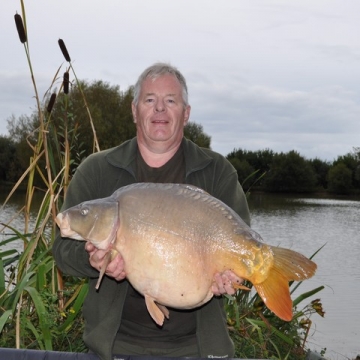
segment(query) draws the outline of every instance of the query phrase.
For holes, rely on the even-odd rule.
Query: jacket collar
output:
[[[212,157],[208,154],[207,149],[201,148],[194,143],[190,140],[184,137],[183,136],[182,144],[184,151],[185,160],[186,168],[186,178],[191,173],[195,171],[204,169],[207,166],[213,161]]]
[[[137,152],[137,141],[135,136],[133,139],[126,141],[120,145],[114,148],[108,150],[108,152],[105,157],[108,163],[116,167],[125,169],[129,170],[133,167],[131,165],[135,163],[136,156]]]
[[[135,137],[132,139],[127,141],[116,147],[109,150],[105,156],[108,163],[115,167],[122,168],[133,174],[137,151],[137,138]],[[184,152],[186,168],[186,176],[195,171],[205,168],[212,161],[212,157],[208,154],[208,150],[198,147],[196,144],[184,137],[182,140],[182,145]]]

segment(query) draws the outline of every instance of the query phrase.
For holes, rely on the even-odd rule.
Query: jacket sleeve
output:
[[[219,165],[219,170],[220,174],[216,184],[214,196],[216,197],[232,208],[242,219],[250,227],[250,216],[247,199],[242,187],[239,182],[237,173],[235,169],[225,158],[223,164]]]
[[[85,248],[85,241],[78,241],[67,238],[62,238],[58,228],[52,249],[52,251],[55,261],[59,269],[66,274],[81,277],[97,277],[99,273],[90,265],[89,256]],[[82,202],[95,198],[97,195],[96,187],[94,184],[94,170],[92,161],[85,161],[77,170],[72,180],[71,181],[66,194],[64,203],[61,210],[65,210]]]

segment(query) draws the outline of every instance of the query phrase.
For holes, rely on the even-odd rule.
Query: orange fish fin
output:
[[[254,285],[255,289],[261,297],[267,307],[272,311],[280,318],[286,321],[290,321],[292,318],[292,301],[290,296],[289,285],[288,280],[280,273],[274,269],[271,269],[269,275],[265,281],[259,284]]]
[[[166,306],[156,303],[156,304],[159,308],[166,318],[167,319],[169,319],[169,311],[166,307]]]
[[[248,287],[247,286],[235,283],[232,283],[233,288],[236,289],[249,291],[252,290]]]
[[[157,304],[153,298],[147,295],[145,295],[145,301],[147,309],[149,313],[155,322],[160,326],[162,326],[165,318],[169,318],[169,312],[167,308],[165,306]]]
[[[279,272],[289,281],[296,280],[296,281],[303,280],[307,279],[313,276],[316,270],[317,266],[314,262],[309,259],[301,254],[292,250],[278,247],[271,247],[274,255],[274,268]]]

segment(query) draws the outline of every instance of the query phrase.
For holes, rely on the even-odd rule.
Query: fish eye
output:
[[[84,216],[86,216],[88,214],[89,210],[88,208],[83,208],[80,210],[80,214]]]

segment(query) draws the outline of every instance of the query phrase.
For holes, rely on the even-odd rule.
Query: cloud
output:
[[[200,123],[212,138],[212,148],[225,155],[238,146],[253,150],[268,148],[278,151],[298,150],[304,156],[331,159],[351,151],[352,146],[359,146],[360,91],[358,81],[359,77],[360,38],[356,35],[359,26],[357,16],[360,10],[360,1],[349,0],[346,7],[341,0],[295,1],[276,0],[252,2],[203,0],[178,2],[158,0],[147,2],[136,0],[126,2],[112,1],[105,4],[92,0],[74,2],[69,0],[53,1],[25,1],[33,67],[41,98],[46,92],[56,71],[65,62],[57,45],[58,38],[63,38],[70,53],[78,77],[88,81],[103,80],[124,90],[134,83],[143,69],[156,61],[167,61],[178,67],[187,78],[192,108],[191,120]],[[12,2],[4,2],[0,17],[0,44],[7,52],[0,58],[0,133],[6,133],[6,119],[12,115],[30,114],[35,107],[34,92],[32,88],[25,55],[17,35],[13,18],[16,8]]]
[[[359,141],[356,134],[360,134],[360,105],[356,100],[356,94],[338,86],[325,88],[315,88],[310,91],[288,91],[283,89],[240,83],[236,86],[232,84],[210,84],[206,80],[201,84],[198,78],[194,85],[196,96],[192,100],[192,120],[203,124],[205,132],[212,135],[212,148],[226,155],[235,148],[255,150],[268,148],[278,152],[293,150],[297,150],[304,156],[321,158],[331,160],[352,150],[352,146],[358,146]]]

